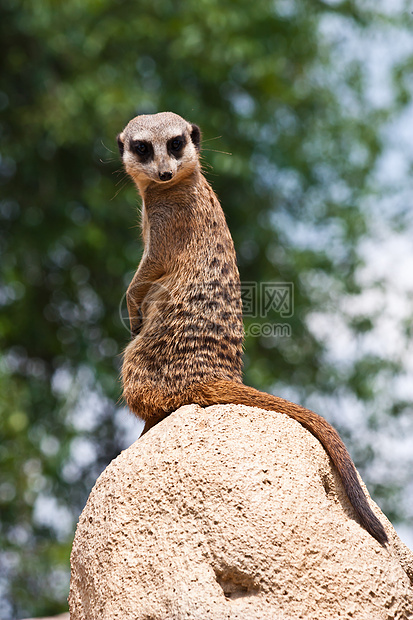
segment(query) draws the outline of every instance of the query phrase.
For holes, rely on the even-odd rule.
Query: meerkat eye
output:
[[[143,155],[147,154],[149,151],[148,145],[144,142],[138,142],[134,144],[135,148],[135,151],[140,154]]]
[[[170,139],[167,144],[168,151],[170,155],[171,155],[177,159],[181,158],[183,155],[183,149],[186,144],[186,140],[184,135],[180,135]]]
[[[181,138],[176,138],[172,140],[171,145],[171,149],[174,151],[178,151],[182,148],[183,144],[183,142]]]
[[[130,140],[130,150],[138,156],[141,162],[145,162],[149,160],[153,157],[153,148],[151,143],[141,140]]]

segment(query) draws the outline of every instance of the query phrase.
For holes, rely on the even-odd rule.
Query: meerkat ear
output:
[[[201,136],[201,132],[199,127],[197,125],[193,124],[191,126],[192,129],[191,134],[191,139],[194,145],[199,152],[200,150]]]
[[[117,135],[117,142],[119,150],[121,157],[123,156],[124,150],[124,134],[122,133]]]

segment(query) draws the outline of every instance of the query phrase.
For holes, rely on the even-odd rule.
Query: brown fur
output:
[[[125,350],[122,372],[124,397],[130,409],[145,421],[144,433],[181,405],[195,403],[204,406],[222,403],[244,404],[283,413],[296,420],[319,439],[337,468],[348,496],[362,525],[382,544],[388,541],[383,527],[370,508],[359,482],[353,462],[337,432],[323,418],[311,411],[281,398],[263,393],[242,384],[242,352],[243,330],[239,277],[233,243],[220,203],[201,172],[199,161],[199,129],[171,112],[135,117],[118,138],[125,168],[134,180],[143,199],[142,227],[144,247],[142,260],[127,292],[127,300],[133,338]],[[167,146],[175,136],[182,136],[185,144],[177,157]],[[150,145],[152,156],[146,159],[135,151],[141,140]],[[166,171],[170,180],[161,182],[160,175],[165,176]]]

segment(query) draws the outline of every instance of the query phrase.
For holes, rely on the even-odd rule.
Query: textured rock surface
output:
[[[373,503],[373,507],[384,523],[390,539],[390,549],[384,549],[356,522],[337,475],[319,442],[297,423],[283,415],[246,407],[230,405],[202,408],[192,405],[183,407],[155,427],[112,462],[98,479],[80,519],[73,547],[70,601],[71,620],[230,620],[324,619],[347,618],[368,620],[413,619],[413,592],[407,572],[413,575],[413,555],[400,541],[389,523]]]

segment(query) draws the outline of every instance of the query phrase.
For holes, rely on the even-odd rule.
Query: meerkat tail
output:
[[[336,430],[323,418],[312,411],[278,397],[264,393],[240,383],[223,380],[217,380],[210,383],[197,386],[196,393],[196,399],[192,401],[204,406],[208,405],[232,403],[258,407],[267,410],[283,413],[299,422],[319,440],[332,460],[337,469],[348,497],[355,511],[362,526],[382,545],[388,542],[388,538],[383,526],[370,507],[365,494],[360,484],[356,469],[350,456],[344,444]]]

